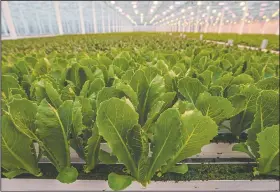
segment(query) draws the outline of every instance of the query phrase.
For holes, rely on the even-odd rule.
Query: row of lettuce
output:
[[[5,177],[12,178],[23,173],[28,173],[38,176],[42,175],[38,163],[43,156],[47,157],[58,171],[57,179],[64,183],[75,182],[79,172],[71,165],[70,146],[85,161],[84,172],[90,172],[100,163],[110,164],[118,162],[124,164],[126,168],[122,176],[112,172],[108,177],[109,186],[115,190],[125,189],[134,180],[146,186],[155,174],[159,176],[167,172],[185,174],[188,170],[187,164],[176,164],[196,154],[217,135],[219,129],[226,128],[238,137],[243,132],[248,132],[247,142],[235,144],[233,150],[245,152],[258,163],[253,174],[279,175],[279,56],[259,51],[239,50],[233,47],[228,48],[209,43],[194,41],[184,42],[177,38],[160,34],[126,34],[66,36],[42,39],[7,41],[3,42],[2,71],[2,165]],[[109,153],[99,148],[103,139],[113,151]],[[39,149],[35,149],[35,143],[39,145]]]
[[[203,34],[203,39],[208,40],[219,41],[226,42],[230,39],[232,39],[234,45],[238,44],[239,45],[243,45],[255,47],[260,48],[263,40],[266,39],[268,40],[267,49],[270,50],[274,50],[279,51],[279,35],[267,34],[246,34],[228,33],[183,33],[186,34],[187,38],[200,39],[200,34]],[[177,34],[181,34],[179,33],[174,33]]]

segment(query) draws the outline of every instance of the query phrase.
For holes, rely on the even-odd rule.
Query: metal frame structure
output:
[[[193,32],[205,33],[209,32],[224,33],[258,33],[267,34],[267,33],[279,35],[279,1],[247,1],[242,2],[238,1],[91,1],[69,2],[59,1],[39,1],[35,2],[23,1],[1,1],[2,9],[2,28],[1,35],[16,39],[21,36],[44,35],[52,35],[75,34],[118,32],[147,31]],[[257,31],[255,25],[258,25]]]

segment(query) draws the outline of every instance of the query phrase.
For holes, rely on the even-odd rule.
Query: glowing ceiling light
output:
[[[179,5],[181,3],[179,2],[175,2],[176,5]]]
[[[205,9],[209,10],[210,8],[210,6],[206,6],[208,7]]]
[[[246,7],[243,7],[242,10],[245,11],[246,9]]]
[[[202,3],[203,2],[199,1],[198,0],[197,5],[201,5]]]
[[[212,10],[212,13],[216,13],[216,10]]]
[[[153,1],[153,4],[156,5],[158,4],[158,1]]]
[[[181,12],[184,13],[185,11],[185,9],[182,9]]]
[[[133,5],[133,8],[137,8],[137,5]]]
[[[111,1],[111,4],[115,4],[115,1]]]
[[[161,13],[164,15],[166,15],[166,12]]]
[[[153,13],[154,11],[155,10],[151,9],[150,12]]]
[[[173,8],[172,4],[169,8],[169,9],[173,9]]]
[[[245,4],[245,2],[241,2],[240,5],[240,6],[244,6]]]
[[[224,5],[226,3],[220,2],[219,5]]]
[[[194,12],[191,12],[191,15],[194,15]]]

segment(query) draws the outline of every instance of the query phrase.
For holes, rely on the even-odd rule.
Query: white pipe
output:
[[[108,32],[110,33],[111,32],[111,28],[110,17],[110,12],[109,7],[107,7],[108,15]]]
[[[101,12],[102,26],[102,32],[105,33],[105,24],[104,21],[105,23],[104,18],[104,12],[102,4],[100,4]]]
[[[59,5],[60,2],[58,1],[54,1],[54,4],[56,16],[57,23],[59,31],[59,34],[62,35],[63,34],[63,30],[62,25],[60,12]]]
[[[8,1],[1,1],[1,5],[4,17],[6,21],[7,26],[9,31],[10,36],[13,38],[17,38],[17,34],[15,28],[11,15],[10,9],[8,3]]]
[[[95,1],[92,1],[92,13],[93,25],[94,33],[95,33],[99,32],[97,30],[96,15],[96,11],[95,7],[96,3]]]
[[[242,18],[240,27],[239,32],[239,34],[243,34],[244,24],[245,24],[245,20],[248,10],[248,5],[246,1],[245,4],[245,10],[243,14],[243,18]]]
[[[79,4],[79,8],[80,22],[81,30],[82,34],[85,34],[85,26],[83,14],[83,7],[80,1]]]
[[[262,28],[262,34],[265,34],[266,24],[267,22],[265,20]]]
[[[195,32],[198,32],[198,28],[199,22],[198,21],[200,8],[200,4],[199,6],[198,4],[197,9],[196,19]]]
[[[221,33],[222,29],[223,22],[224,14],[224,8],[223,8],[220,20],[218,31],[218,33]]]

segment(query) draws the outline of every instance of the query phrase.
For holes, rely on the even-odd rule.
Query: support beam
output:
[[[108,32],[111,33],[111,27],[110,14],[109,6],[107,6],[108,20]]]
[[[195,25],[195,32],[198,32],[198,28],[199,22],[198,22],[200,7],[200,5],[197,6],[197,11]]]
[[[59,31],[59,34],[62,35],[63,35],[63,29],[62,25],[60,12],[59,5],[60,2],[58,1],[54,1],[54,4],[56,16],[57,23]]]
[[[102,26],[102,32],[105,33],[105,25],[104,12],[102,4],[100,3],[101,12]]]
[[[223,7],[222,11],[219,25],[218,32],[219,33],[221,33],[223,24],[224,15],[224,11],[225,11]]]
[[[81,33],[84,34],[85,34],[85,26],[83,14],[83,7],[82,2],[79,2],[79,11],[80,19]]]
[[[265,34],[265,31],[267,22],[265,20],[264,22],[261,33],[264,34]]]
[[[244,25],[245,23],[245,19],[247,15],[248,11],[248,5],[246,1],[244,6],[245,8],[243,15],[243,18],[242,18],[239,30],[239,34],[243,34]]]
[[[209,6],[209,9],[207,11],[207,16],[206,20],[207,20],[204,30],[204,33],[207,33],[208,31],[209,23],[210,23],[209,19],[211,14],[210,15],[211,11],[211,6]]]
[[[97,33],[98,32],[97,29],[96,14],[96,1],[92,1],[92,13],[93,25],[94,33]]]
[[[9,31],[10,37],[15,38],[17,38],[17,36],[13,21],[11,15],[10,9],[9,6],[8,1],[1,1],[1,5],[3,13],[3,15],[4,17]]]

